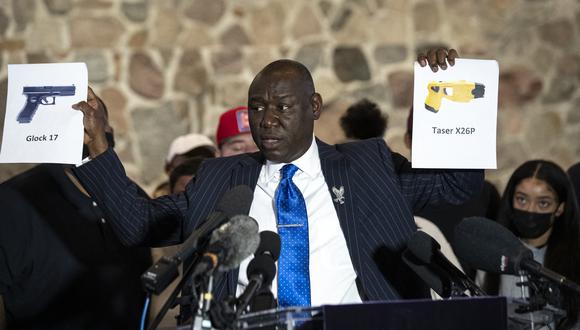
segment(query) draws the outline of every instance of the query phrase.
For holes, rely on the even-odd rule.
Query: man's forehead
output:
[[[258,84],[265,84],[269,85],[274,84],[288,84],[294,82],[302,81],[303,80],[301,76],[295,72],[291,72],[281,71],[280,72],[274,71],[267,72],[262,72],[256,77],[254,82]]]
[[[249,95],[249,99],[253,99],[272,98],[270,97],[279,98],[288,98],[295,97],[302,92],[296,88],[288,87],[284,87],[270,86],[271,87],[259,88],[251,89]]]
[[[280,97],[283,95],[288,96],[293,96],[299,91],[303,90],[305,86],[303,82],[296,77],[284,76],[276,76],[269,79],[257,79],[250,87],[249,91],[250,95],[255,94],[262,94],[266,92],[270,93],[274,93]]]

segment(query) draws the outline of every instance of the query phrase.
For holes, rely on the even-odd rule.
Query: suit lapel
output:
[[[233,170],[230,188],[239,185],[248,185],[253,191],[256,186],[258,178],[264,162],[264,156],[259,152],[256,153],[248,154],[240,159],[239,165]],[[235,296],[239,274],[239,267],[227,273],[227,280],[228,292]]]
[[[336,146],[331,146],[317,139],[322,171],[330,193],[340,224],[342,230],[345,236],[350,256],[358,276],[360,276],[359,272],[362,268],[360,264],[360,260],[357,238],[358,240],[354,207],[355,205],[354,199],[355,193],[349,179],[351,168],[348,160],[343,154],[336,150]]]
[[[262,166],[264,162],[264,156],[259,152],[255,152],[257,153],[248,154],[241,158],[239,162],[239,166],[234,169],[231,180],[231,187],[239,185],[245,185],[249,186],[252,190],[255,189],[257,182]]]
[[[329,190],[330,194],[333,199],[333,205],[338,215],[343,230],[349,217],[348,206],[351,201],[351,193],[350,189],[346,189],[348,177],[346,174],[348,170],[348,163],[346,158],[331,146],[317,140],[322,171]]]

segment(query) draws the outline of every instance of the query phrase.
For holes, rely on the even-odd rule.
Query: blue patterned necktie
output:
[[[311,299],[309,269],[309,248],[308,221],[305,201],[301,193],[291,179],[298,169],[294,164],[287,164],[281,168],[282,177],[277,190],[275,198],[276,211],[278,224],[278,232],[281,238],[281,252],[278,262],[278,303],[279,307],[296,306],[311,306]]]

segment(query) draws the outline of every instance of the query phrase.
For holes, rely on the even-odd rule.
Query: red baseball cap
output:
[[[216,134],[216,138],[218,146],[222,145],[224,139],[244,133],[249,133],[250,131],[249,121],[248,114],[248,110],[246,106],[241,106],[229,110],[222,114],[220,117]]]

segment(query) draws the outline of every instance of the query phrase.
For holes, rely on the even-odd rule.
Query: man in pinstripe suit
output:
[[[279,169],[290,162],[300,168],[292,179],[305,198],[308,217],[310,252],[310,270],[312,305],[347,303],[372,300],[386,300],[417,296],[416,288],[399,260],[406,241],[416,229],[413,219],[413,210],[441,202],[461,203],[480,188],[483,181],[483,170],[415,170],[403,156],[392,153],[381,138],[332,146],[313,137],[313,122],[319,118],[322,107],[322,98],[315,90],[310,73],[302,64],[288,60],[280,60],[269,64],[256,76],[249,89],[249,112],[252,135],[261,152],[209,160],[202,165],[195,180],[188,185],[184,193],[150,201],[138,198],[116,154],[104,144],[100,114],[84,102],[74,106],[85,114],[84,121],[92,160],[75,170],[76,175],[115,221],[111,223],[124,244],[166,245],[180,243],[200,224],[213,209],[224,192],[236,185],[245,184],[254,189],[254,198],[249,214],[258,220],[261,230],[277,230],[273,198],[280,178]],[[245,261],[237,271],[229,272],[215,288],[217,296],[239,292],[245,281]],[[452,64],[457,52],[438,49],[418,58],[421,65],[429,64],[434,71]]]

